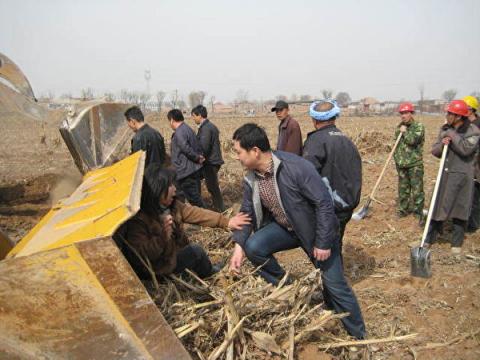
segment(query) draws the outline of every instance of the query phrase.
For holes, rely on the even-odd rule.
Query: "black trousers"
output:
[[[222,195],[220,190],[218,178],[218,173],[221,165],[214,165],[206,164],[203,168],[203,173],[206,185],[207,188],[212,197],[214,209],[219,212],[224,212],[225,208]]]
[[[346,227],[346,226],[351,219],[352,218],[353,210],[350,211],[335,213],[337,218],[339,222],[339,250],[342,262],[342,266],[343,264],[343,255],[342,251],[343,247],[343,239]]]
[[[212,273],[212,265],[210,260],[206,252],[200,245],[196,244],[190,244],[177,252],[177,263],[176,267],[173,272],[177,274],[181,273],[187,269],[191,270],[191,271],[196,273],[200,278],[204,278],[210,276]]]
[[[468,232],[474,232],[480,228],[480,183],[476,181],[474,184],[474,188],[472,205],[471,212],[468,222],[467,229]]]
[[[200,186],[201,174],[202,168],[196,172],[182,179],[178,180],[178,184],[183,192],[185,197],[189,202],[191,204],[195,206],[205,208],[205,205],[201,197]]]
[[[451,246],[454,247],[461,247],[463,244],[466,225],[466,221],[454,218],[452,220],[453,226]],[[438,234],[442,233],[443,221],[439,221],[431,220],[431,222],[427,234],[427,236],[424,242],[431,245],[437,240]]]

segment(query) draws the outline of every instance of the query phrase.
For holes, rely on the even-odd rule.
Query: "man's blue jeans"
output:
[[[348,284],[344,276],[342,262],[338,248],[334,247],[329,258],[324,261],[318,261],[314,259],[310,251],[304,250],[316,268],[321,269],[322,273],[323,290],[326,306],[334,310],[338,313],[342,313],[347,312],[351,314],[347,317],[342,319],[343,324],[350,335],[360,339],[365,337],[365,326],[359,305],[353,291]],[[249,237],[245,244],[244,249],[246,256],[256,267],[265,264],[260,270],[260,274],[267,282],[277,285],[285,273],[284,269],[278,263],[273,254],[280,251],[301,247],[302,245],[300,241],[293,232],[288,231],[277,223],[272,222],[257,231]]]

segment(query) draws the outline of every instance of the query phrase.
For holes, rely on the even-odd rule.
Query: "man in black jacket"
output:
[[[193,205],[200,207],[205,207],[201,197],[200,186],[201,173],[202,165],[205,160],[200,146],[194,132],[188,125],[184,123],[184,118],[182,112],[178,109],[173,109],[168,112],[167,117],[173,132],[171,142],[171,160],[176,170],[176,179],[187,200]]]
[[[336,127],[335,122],[341,111],[333,99],[319,102],[314,102],[310,108],[310,114],[315,130],[307,135],[303,150],[303,157],[313,163],[321,177],[327,180],[332,190],[336,217],[339,221],[340,245],[340,254],[342,249],[344,232],[347,224],[351,219],[353,211],[360,201],[362,181],[362,167],[360,155],[354,143]]]
[[[166,160],[166,153],[164,140],[161,134],[144,122],[144,116],[140,108],[136,106],[133,106],[126,110],[124,114],[129,127],[135,133],[131,141],[131,154],[140,150],[146,151],[145,167],[152,163],[158,163],[164,165]]]
[[[467,226],[467,232],[473,233],[477,231],[480,227],[480,144],[478,145],[476,159],[474,163],[474,189],[473,194],[472,207]],[[478,101],[476,97],[470,95],[463,98],[469,109],[468,116],[469,121],[480,129],[480,118],[477,113],[479,105]]]
[[[214,209],[219,212],[223,212],[225,209],[222,195],[219,188],[218,173],[221,166],[224,162],[222,156],[218,129],[207,117],[208,115],[207,110],[204,105],[197,105],[191,112],[192,117],[198,126],[197,138],[203,151],[203,156],[205,157],[205,161],[203,165],[203,176],[204,176],[207,188],[212,197]]]
[[[252,219],[252,223],[233,233],[233,239],[236,244],[230,263],[230,270],[238,272],[245,256],[256,266],[261,266],[260,274],[268,283],[277,284],[286,273],[274,257],[275,252],[301,247],[315,266],[322,269],[325,304],[339,313],[349,312],[349,316],[341,320],[349,334],[359,339],[365,337],[365,327],[358,302],[343,273],[338,245],[338,224],[334,213],[332,199],[327,187],[311,163],[296,155],[280,151],[272,152],[265,131],[256,124],[245,124],[234,132],[234,148],[240,162],[248,171],[244,181],[244,189],[243,200],[240,212],[246,214]]]

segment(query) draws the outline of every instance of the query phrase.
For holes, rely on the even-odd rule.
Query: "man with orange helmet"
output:
[[[475,162],[474,184],[474,188],[472,206],[470,215],[467,226],[467,232],[474,232],[480,228],[480,146],[477,153],[477,158]],[[470,122],[480,128],[480,118],[477,113],[478,108],[479,104],[477,98],[471,95],[463,98],[469,109],[468,118]]]
[[[423,219],[424,196],[423,183],[424,168],[423,161],[423,147],[425,135],[425,130],[424,125],[414,120],[414,105],[409,102],[405,102],[399,105],[398,111],[401,117],[401,121],[396,128],[395,135],[396,139],[401,132],[403,134],[394,154],[394,158],[398,175],[398,206],[397,213],[400,218],[406,216],[410,213],[413,213],[421,223]]]
[[[437,157],[441,157],[443,146],[448,145],[449,149],[444,168],[435,206],[433,211],[432,218],[425,243],[428,247],[435,241],[445,220],[452,219],[453,225],[451,248],[453,253],[460,253],[464,238],[464,234],[471,207],[473,192],[473,184],[474,162],[480,137],[480,129],[468,121],[469,108],[463,100],[452,100],[446,108],[446,123],[442,126],[437,140],[432,147],[432,154]]]

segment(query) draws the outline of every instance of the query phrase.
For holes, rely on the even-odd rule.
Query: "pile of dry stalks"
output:
[[[298,350],[299,345],[306,343],[316,343],[321,350],[332,349],[357,342],[350,342],[339,321],[348,314],[336,314],[323,308],[323,304],[315,304],[311,300],[313,293],[321,287],[320,273],[306,259],[304,263],[288,267],[294,272],[293,276],[286,275],[277,287],[268,284],[258,276],[258,270],[245,263],[243,267],[244,275],[234,276],[228,272],[227,266],[219,273],[208,279],[201,279],[189,270],[184,276],[170,275],[162,281],[149,285],[149,291],[167,321],[192,355],[200,359],[263,359],[267,357],[293,359]],[[195,242],[200,242],[214,260],[228,259],[232,249],[232,244],[228,235],[222,230],[192,228],[190,239]],[[390,342],[398,339],[387,338],[379,342]],[[370,344],[378,341],[364,340]]]
[[[168,280],[158,286],[155,298],[165,318],[174,329],[188,350],[202,359],[234,358],[251,359],[265,358],[266,353],[275,354],[293,359],[295,346],[309,339],[311,335],[320,333],[330,320],[342,318],[346,314],[336,314],[322,309],[321,305],[312,305],[310,300],[314,291],[318,288],[320,276],[317,270],[288,285],[283,280],[277,288],[267,284],[256,275],[254,269],[239,279],[232,278],[226,272],[222,272],[207,281],[200,279],[190,271],[188,277],[170,276]]]
[[[373,130],[362,130],[356,134],[352,136],[352,140],[357,147],[361,155],[382,153],[386,153],[391,151],[395,139],[381,132]]]

